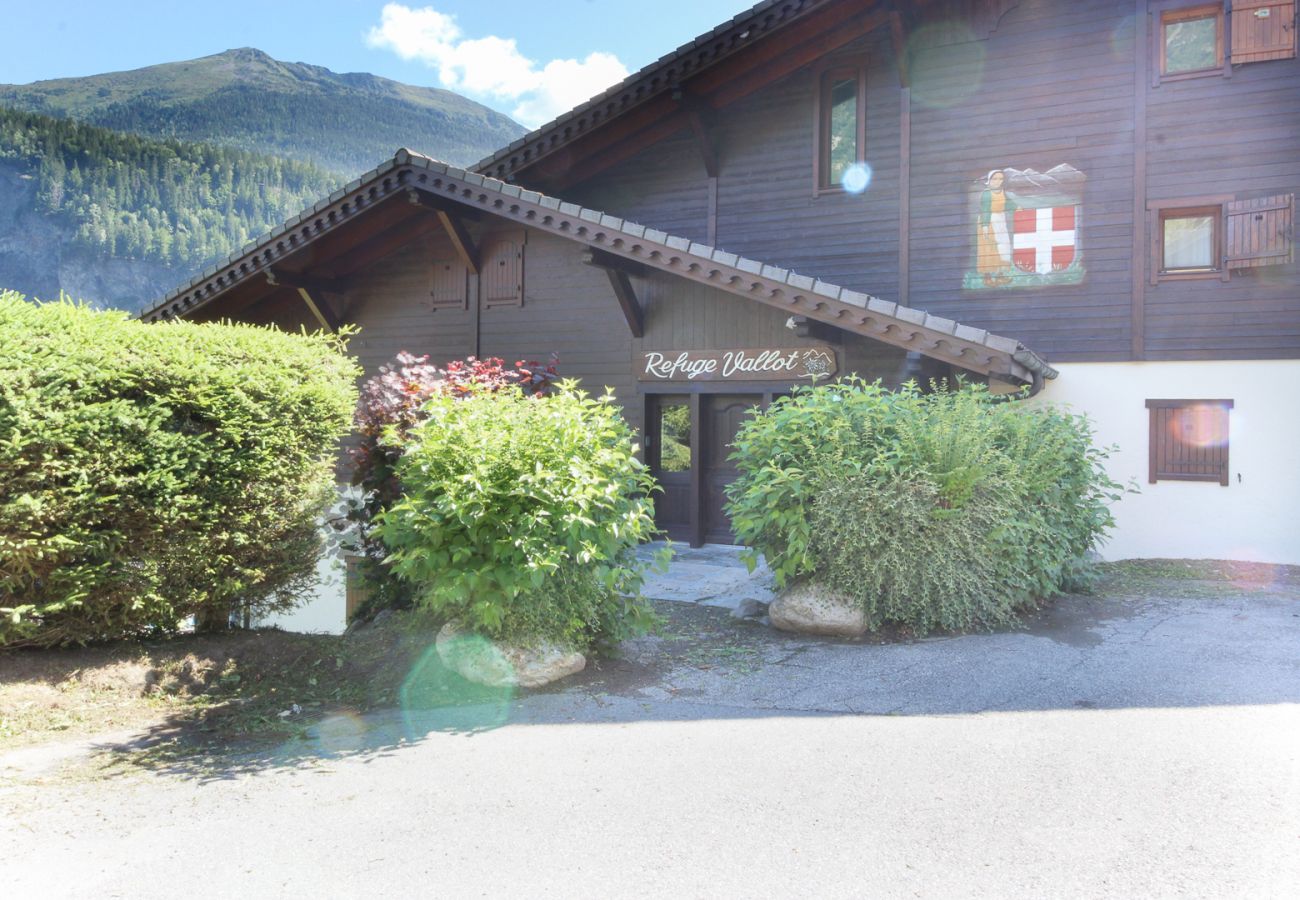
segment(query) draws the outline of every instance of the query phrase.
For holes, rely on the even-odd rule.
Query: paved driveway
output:
[[[7,897],[203,897],[506,896],[554,897],[881,896],[1296,896],[1300,891],[1300,606],[1294,570],[1244,584],[1156,581],[1090,598],[1064,598],[1017,632],[884,645],[790,637],[717,608],[665,602],[666,631],[631,645],[625,659],[603,662],[562,688],[512,697],[478,707],[331,718],[305,740],[260,753],[180,765],[168,772],[0,788],[0,838]]]

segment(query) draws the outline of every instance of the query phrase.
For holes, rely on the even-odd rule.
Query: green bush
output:
[[[418,602],[487,636],[525,643],[545,638],[582,649],[599,642],[618,640],[646,624],[649,615],[639,594],[643,571],[633,551],[654,532],[650,495],[654,483],[634,454],[633,434],[609,396],[593,399],[564,381],[552,396],[532,398],[513,386],[494,393],[479,389],[467,397],[433,396],[425,408],[429,416],[412,430],[406,451],[396,466],[404,495],[378,518],[376,533],[388,548],[393,572],[415,585]]]
[[[913,383],[892,394],[877,385],[849,379],[833,384],[800,389],[746,422],[735,441],[733,458],[742,474],[729,489],[729,511],[739,539],[770,562],[780,584],[804,578],[823,580],[859,602],[874,625],[895,624],[920,632],[1006,624],[1018,609],[1082,582],[1086,575],[1084,558],[1114,524],[1108,505],[1120,495],[1102,467],[1108,451],[1094,448],[1088,420],[1056,409],[995,398],[980,384],[923,392]]]
[[[335,442],[348,431],[358,372],[335,335],[293,335],[249,326],[177,323],[147,326],[118,312],[100,312],[67,303],[34,304],[10,292],[0,295],[0,645],[58,645],[173,629],[187,615],[220,624],[239,603],[253,615],[288,609],[312,586],[320,543],[318,519],[332,494]]]

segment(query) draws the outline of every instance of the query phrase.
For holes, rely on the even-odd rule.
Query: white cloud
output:
[[[413,8],[397,3],[388,3],[382,8],[380,24],[371,28],[366,37],[367,46],[391,50],[404,60],[419,60],[437,70],[442,85],[471,95],[515,104],[511,115],[529,127],[537,127],[627,77],[627,68],[611,53],[593,52],[584,59],[556,59],[541,65],[520,53],[515,40],[492,36],[467,39],[452,15],[444,14],[431,7]]]

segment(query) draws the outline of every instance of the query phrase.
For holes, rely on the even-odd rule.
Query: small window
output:
[[[821,77],[817,102],[817,120],[815,174],[815,188],[817,192],[843,190],[846,186],[855,192],[852,177],[846,182],[857,163],[865,161],[865,97],[866,89],[865,66],[828,69]]]
[[[1222,211],[1220,206],[1184,209],[1167,209],[1160,212],[1160,270],[1162,274],[1192,274],[1218,272],[1221,259],[1219,229]]]
[[[1215,4],[1166,11],[1161,14],[1158,40],[1160,45],[1160,72],[1163,77],[1209,74],[1221,71],[1224,64],[1223,41],[1223,5]]]
[[[1149,483],[1167,480],[1216,482],[1224,486],[1229,485],[1229,411],[1234,406],[1231,399],[1198,400],[1159,399],[1145,401],[1150,417]]]

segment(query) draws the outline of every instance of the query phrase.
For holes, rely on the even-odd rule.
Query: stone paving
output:
[[[763,562],[751,573],[741,557],[742,547],[710,543],[697,549],[675,541],[672,545],[674,556],[667,573],[650,572],[642,592],[649,599],[678,601],[734,610],[748,599],[767,605],[774,597],[773,573]],[[652,559],[665,545],[662,541],[642,546],[637,553],[644,559]]]

